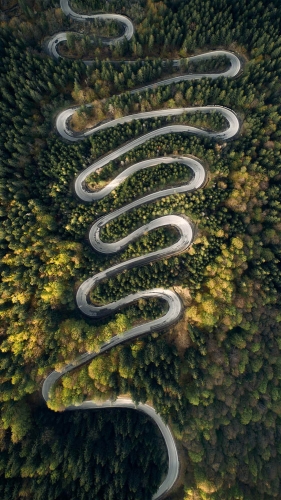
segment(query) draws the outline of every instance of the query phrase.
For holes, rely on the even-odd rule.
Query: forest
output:
[[[58,31],[74,29],[71,21],[62,14],[57,0],[1,0],[0,68],[1,110],[0,135],[0,256],[1,260],[0,307],[0,491],[2,500],[35,499],[151,500],[167,467],[164,445],[153,423],[144,415],[128,410],[62,412],[67,405],[87,399],[105,399],[128,393],[137,402],[150,402],[169,424],[177,440],[183,471],[177,488],[168,496],[169,500],[281,500],[281,396],[280,267],[281,33],[280,0],[198,0],[72,1],[76,12],[110,11],[129,15],[137,27],[132,41],[104,50],[97,36],[115,35],[120,27],[94,26],[85,36],[94,35],[91,66],[82,64],[83,36],[75,49],[61,47],[72,57],[55,60],[46,53],[46,39]],[[45,376],[87,351],[95,351],[102,342],[142,321],[161,315],[162,302],[142,300],[108,320],[92,321],[81,316],[76,308],[75,291],[82,281],[113,264],[169,245],[175,238],[174,230],[158,229],[130,245],[122,254],[110,258],[92,252],[86,235],[96,218],[158,188],[188,181],[190,173],[184,165],[160,165],[134,175],[103,200],[85,205],[74,196],[73,180],[78,173],[102,155],[147,132],[171,122],[163,118],[136,121],[105,130],[81,142],[67,144],[55,132],[56,113],[70,106],[79,105],[73,126],[80,130],[97,120],[163,107],[199,106],[214,104],[233,108],[242,123],[240,135],[225,143],[182,133],[156,137],[86,180],[92,188],[100,187],[133,162],[164,155],[190,155],[201,159],[209,170],[207,186],[193,193],[170,196],[140,207],[111,222],[103,231],[104,240],[113,241],[157,216],[175,213],[187,215],[198,227],[194,244],[183,254],[122,273],[93,289],[91,299],[104,304],[133,292],[154,287],[175,288],[186,307],[181,321],[174,328],[121,345],[62,379],[55,388],[47,409],[40,393]],[[175,71],[161,60],[188,57],[199,53],[222,48],[238,53],[244,65],[240,77],[188,81],[131,94],[127,91],[161,79]],[[224,129],[224,122],[215,114],[182,116],[183,122],[212,130]],[[207,71],[219,71],[228,64],[227,60],[210,61]],[[180,71],[205,71],[184,62]],[[94,113],[88,111],[87,103],[93,103]]]

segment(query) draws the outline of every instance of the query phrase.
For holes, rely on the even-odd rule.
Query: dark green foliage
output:
[[[81,500],[97,499],[102,500],[150,500],[160,481],[165,465],[165,454],[162,440],[157,429],[145,415],[131,410],[115,410],[69,412],[57,414],[46,409],[37,409],[32,416],[32,428],[23,440],[17,446],[10,441],[9,432],[5,437],[1,435],[0,491],[2,500],[16,500],[20,497],[24,496],[34,500]]]

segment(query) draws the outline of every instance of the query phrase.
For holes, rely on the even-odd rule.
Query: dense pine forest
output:
[[[150,500],[167,468],[165,447],[155,426],[146,416],[128,409],[61,413],[66,406],[87,399],[114,399],[120,394],[129,394],[137,402],[150,402],[170,426],[176,438],[182,465],[179,480],[169,500],[281,500],[281,387],[280,276],[281,82],[281,9],[279,0],[131,0],[73,0],[72,7],[77,12],[109,11],[128,15],[136,25],[133,39],[109,48],[102,46],[99,36],[117,36],[121,28],[114,23],[94,23],[83,32],[70,35],[59,51],[66,57],[55,60],[46,53],[47,38],[60,31],[77,31],[77,26],[61,12],[58,0],[1,0],[0,69],[1,114],[0,131],[0,255],[1,259],[0,310],[0,412],[0,491],[2,500],[32,499],[37,500]],[[104,304],[136,291],[159,287],[175,288],[186,307],[183,317],[175,327],[117,347],[61,380],[54,390],[47,409],[41,395],[42,381],[54,368],[58,369],[84,352],[97,350],[101,343],[141,321],[160,316],[164,305],[159,301],[141,300],[108,320],[92,321],[81,316],[75,304],[75,290],[84,279],[116,263],[169,245],[176,238],[172,229],[158,229],[132,244],[120,255],[108,257],[93,253],[86,236],[91,224],[100,216],[162,186],[178,185],[190,178],[190,170],[184,165],[160,165],[137,173],[103,200],[85,205],[74,196],[73,183],[76,174],[104,154],[149,131],[169,123],[185,123],[211,130],[222,130],[225,124],[218,114],[186,116],[136,121],[100,132],[82,142],[69,144],[56,134],[54,123],[59,110],[78,104],[72,125],[76,131],[104,119],[165,107],[200,106],[213,104],[230,107],[238,114],[242,131],[233,141],[221,142],[182,133],[160,136],[135,149],[87,180],[89,187],[100,187],[133,162],[159,156],[185,154],[201,158],[208,170],[207,186],[193,193],[173,195],[142,206],[111,222],[103,231],[105,241],[115,241],[155,217],[176,212],[190,217],[197,227],[195,242],[186,253],[127,271],[99,285],[92,293],[93,301]],[[187,81],[132,94],[127,91],[181,72],[220,71],[229,64],[225,59],[210,61],[203,67],[190,64],[185,57],[220,48],[235,51],[241,58],[243,69],[239,77]],[[177,70],[167,60],[175,58],[184,59]],[[93,58],[92,64],[85,65],[80,58]]]

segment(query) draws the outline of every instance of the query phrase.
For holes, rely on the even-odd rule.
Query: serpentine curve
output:
[[[99,19],[106,20],[104,21],[114,20],[122,24],[125,29],[123,35],[109,40],[102,40],[103,45],[115,45],[121,42],[125,39],[130,40],[134,33],[134,27],[132,21],[124,15],[114,14],[103,14],[101,13],[93,15],[81,15],[76,13],[70,8],[69,4],[69,0],[60,0],[60,6],[65,15],[76,21],[80,22],[84,22],[88,20]],[[67,32],[62,32],[53,36],[52,36],[47,45],[48,52],[56,58],[60,57],[57,51],[57,45],[62,42],[67,41]]]
[[[78,175],[75,181],[75,192],[80,199],[87,202],[102,199],[136,171],[162,163],[182,163],[188,165],[194,173],[189,184],[152,193],[100,218],[90,229],[89,240],[94,249],[98,252],[108,254],[119,252],[146,232],[163,226],[172,225],[178,230],[179,238],[177,242],[167,248],[125,261],[95,275],[80,285],[76,295],[76,303],[82,313],[95,319],[107,316],[127,305],[141,298],[157,297],[163,299],[168,304],[168,312],[158,319],[135,327],[120,335],[115,336],[101,346],[99,352],[85,353],[59,371],[54,371],[43,381],[42,394],[47,403],[51,388],[67,373],[87,363],[101,354],[122,343],[148,333],[165,328],[177,322],[182,312],[182,302],[174,291],[157,288],[147,291],[135,293],[105,306],[94,306],[89,300],[89,293],[99,282],[120,273],[124,270],[183,252],[191,245],[194,235],[194,227],[187,217],[175,215],[161,217],[141,227],[126,237],[117,242],[107,243],[100,241],[100,231],[103,226],[120,215],[140,205],[171,194],[193,191],[202,187],[206,181],[206,170],[199,160],[185,156],[159,158],[142,161],[131,166],[122,172],[104,188],[96,192],[89,192],[84,184],[89,175],[125,153],[157,136],[172,133],[188,132],[206,137],[225,140],[233,138],[241,128],[236,114],[230,109],[220,106],[205,106],[203,107],[168,109],[135,114],[109,121],[77,135],[70,130],[67,123],[77,107],[66,110],[59,114],[56,121],[57,132],[65,139],[72,142],[80,140],[101,130],[138,119],[153,117],[177,115],[199,111],[206,113],[217,111],[227,120],[229,127],[221,132],[210,132],[197,128],[184,125],[172,125],[155,130],[132,141],[92,164]],[[168,474],[152,498],[156,500],[169,491],[177,479],[179,471],[179,460],[175,442],[169,428],[151,406],[144,404],[135,404],[131,399],[122,397],[114,401],[99,402],[87,401],[81,404],[69,406],[66,410],[100,409],[105,408],[132,408],[145,413],[156,423],[164,439],[168,454]],[[131,91],[132,94],[147,89],[180,81],[204,78],[234,77],[242,70],[239,58],[231,52],[219,50],[193,57],[189,60],[207,59],[223,55],[228,57],[231,64],[228,70],[219,74],[202,74],[177,76]],[[64,13],[77,20],[82,21],[93,18],[109,16],[122,22],[126,26],[123,38],[131,39],[134,31],[131,21],[124,16],[106,15],[82,16],[74,13],[70,8],[67,0],[59,0]],[[59,57],[56,48],[57,44],[66,39],[66,34],[62,33],[51,38],[48,47],[49,53],[55,57]],[[103,43],[117,43],[120,39]],[[179,60],[174,60],[174,66],[179,65]]]

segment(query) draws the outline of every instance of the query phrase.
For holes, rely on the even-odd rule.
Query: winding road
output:
[[[153,117],[174,116],[199,111],[203,113],[218,112],[226,119],[228,126],[223,132],[211,132],[185,125],[171,125],[154,130],[130,142],[97,161],[81,172],[75,180],[75,191],[77,196],[86,203],[102,199],[134,173],[161,163],[169,164],[178,163],[187,165],[192,170],[192,179],[186,184],[152,193],[100,218],[90,229],[89,240],[95,251],[107,255],[122,251],[132,242],[147,232],[163,226],[172,226],[176,228],[179,235],[177,242],[166,248],[122,262],[91,277],[81,284],[76,295],[77,306],[84,315],[98,319],[110,315],[119,309],[141,298],[157,297],[162,299],[168,304],[167,312],[157,319],[135,327],[120,335],[115,336],[101,346],[99,352],[85,353],[59,371],[53,371],[44,381],[42,391],[44,399],[48,401],[50,391],[54,384],[66,374],[90,361],[113,347],[145,334],[166,328],[177,322],[182,312],[182,304],[180,298],[174,291],[158,288],[133,294],[104,306],[95,306],[89,299],[90,291],[102,281],[133,267],[145,265],[152,261],[178,254],[187,250],[194,238],[194,226],[188,218],[182,215],[169,215],[158,218],[139,228],[118,242],[106,243],[101,240],[100,233],[104,226],[117,217],[141,205],[172,194],[193,191],[203,187],[206,181],[206,170],[202,163],[197,159],[186,156],[175,156],[150,159],[135,164],[126,169],[101,190],[92,192],[87,189],[86,180],[89,175],[131,150],[160,135],[186,132],[214,139],[227,140],[232,138],[239,132],[240,126],[237,116],[232,110],[221,106],[206,106],[202,107],[167,109],[134,114],[106,122],[79,134],[74,134],[68,126],[69,120],[77,107],[66,110],[59,114],[56,121],[57,130],[61,137],[72,142],[81,140],[102,130],[137,119],[141,120]],[[175,442],[169,428],[151,406],[144,404],[136,405],[130,398],[117,398],[115,402],[107,401],[100,403],[89,401],[65,408],[69,411],[90,409],[94,410],[106,408],[132,408],[145,413],[155,422],[163,436],[168,451],[168,472],[166,478],[154,495],[152,500],[157,500],[171,489],[177,479],[179,471],[179,459]],[[240,59],[234,54],[227,51],[213,51],[190,59],[207,59],[222,55],[227,56],[230,62],[230,69],[219,74],[182,75],[168,79],[131,91],[133,93],[179,81],[203,78],[236,77],[241,69]],[[82,16],[75,13],[69,7],[68,0],[61,0],[61,8],[65,14],[79,21],[108,16],[112,19],[117,19],[125,25],[124,37],[130,40],[134,31],[131,21],[124,16],[99,14],[92,16]],[[55,57],[59,57],[56,48],[67,34],[63,33],[52,38],[47,49]],[[120,40],[115,38],[114,44]],[[175,59],[174,64],[180,64]]]
[[[101,13],[93,15],[83,15],[75,13],[71,8],[68,0],[60,0],[60,6],[65,15],[76,21],[80,22],[84,22],[90,20],[98,19],[106,21],[116,21],[124,27],[124,33],[120,36],[113,39],[108,40],[102,39],[102,43],[105,45],[115,45],[121,42],[125,39],[130,40],[134,33],[134,26],[131,20],[125,16],[117,14],[103,14]],[[67,32],[62,32],[53,36],[52,36],[48,43],[47,47],[49,54],[58,59],[60,56],[57,50],[57,45],[62,42],[67,41]]]

